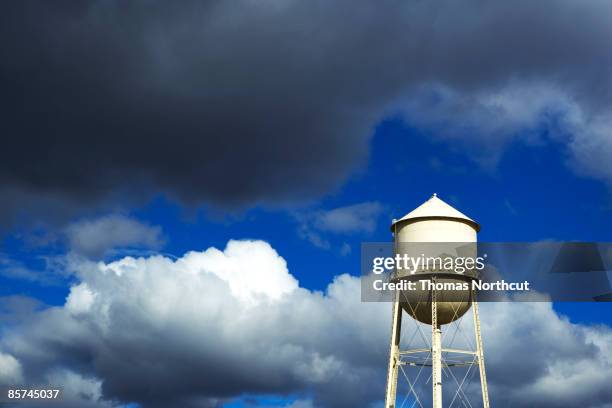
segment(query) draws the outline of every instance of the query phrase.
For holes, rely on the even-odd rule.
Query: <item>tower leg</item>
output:
[[[483,408],[489,408],[489,400],[487,383],[484,359],[483,343],[482,342],[480,322],[478,308],[478,304],[475,292],[472,292],[472,305],[474,320],[474,324],[476,340],[476,350],[480,374],[482,396],[483,400]]]
[[[442,408],[442,358],[441,335],[441,328],[438,323],[437,308],[437,297],[436,290],[433,288],[431,303],[432,307],[431,311],[432,315],[432,392],[433,408]]]
[[[388,370],[385,403],[385,408],[395,408],[396,402],[396,398],[399,362],[400,358],[400,347],[399,349],[401,331],[402,311],[399,300],[399,294],[396,293],[395,299],[393,303],[393,308],[390,350]]]

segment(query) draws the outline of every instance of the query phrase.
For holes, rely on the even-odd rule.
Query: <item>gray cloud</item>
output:
[[[46,286],[60,285],[63,281],[65,270],[59,269],[63,267],[63,257],[58,258],[47,256],[40,256],[38,260],[43,265],[39,268],[30,267],[20,260],[13,258],[5,254],[0,253],[0,276],[13,280],[22,280],[37,283]]]
[[[7,384],[17,384],[23,381],[22,369],[20,364],[12,355],[6,354],[0,352],[0,383]]]
[[[4,334],[0,342],[3,363],[20,367],[21,373],[28,381],[70,382],[70,400],[78,407],[79,398],[91,404],[112,405],[111,401],[138,402],[147,407],[215,406],[234,397],[257,394],[298,395],[308,396],[296,406],[338,407],[365,406],[382,398],[388,349],[390,306],[386,303],[361,303],[359,279],[345,275],[336,277],[323,294],[300,288],[287,269],[286,262],[266,243],[259,241],[231,241],[223,251],[212,248],[202,252],[191,252],[175,261],[159,256],[137,259],[128,257],[109,264],[73,261],[79,277],[63,306],[46,309]],[[492,401],[497,406],[553,408],[563,406],[608,408],[612,397],[608,382],[612,371],[612,331],[608,326],[593,327],[574,324],[556,314],[549,303],[499,303],[481,305],[485,346]]]
[[[30,318],[38,311],[44,309],[44,304],[36,299],[20,295],[12,295],[8,296],[4,296],[0,297],[0,322],[4,325],[21,322]]]
[[[65,233],[69,248],[79,254],[94,258],[98,258],[103,256],[113,249],[139,248],[156,249],[160,248],[165,241],[160,227],[147,224],[130,217],[118,214],[111,214],[91,220],[84,220],[72,223],[66,227]]]
[[[39,274],[35,271],[27,267],[21,262],[10,258],[5,255],[0,255],[0,273],[2,276],[10,278],[23,279],[31,281],[36,281],[40,278]]]
[[[611,27],[608,20],[612,5],[604,1],[524,1],[486,3],[480,0],[424,2],[420,1],[346,2],[230,2],[214,1],[173,3],[154,1],[112,2],[15,2],[2,4],[0,82],[3,90],[0,105],[5,115],[1,130],[6,141],[0,154],[0,172],[4,215],[30,211],[64,213],[99,205],[116,197],[138,199],[160,190],[187,203],[213,203],[227,207],[245,207],[256,203],[277,204],[315,197],[339,185],[367,156],[367,146],[374,124],[388,114],[402,112],[412,124],[435,130],[437,136],[467,141],[482,151],[472,153],[484,161],[519,132],[566,123],[563,137],[579,171],[609,180],[609,171],[592,164],[612,148],[608,131],[610,100]]]
[[[377,225],[378,218],[383,210],[383,206],[377,202],[366,202],[319,212],[313,214],[313,225],[317,230],[340,233],[373,232]]]
[[[328,238],[330,234],[335,235],[365,234],[373,232],[377,226],[378,220],[384,209],[383,205],[377,202],[365,202],[326,210],[319,210],[307,212],[297,212],[293,214],[299,224],[298,229],[298,233],[302,238],[307,240],[317,247],[324,249],[330,249],[332,246]],[[340,250],[343,255],[351,251],[347,243],[343,243]]]

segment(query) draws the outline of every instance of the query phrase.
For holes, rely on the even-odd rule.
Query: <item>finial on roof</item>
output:
[[[417,208],[398,220],[392,221],[392,226],[400,222],[415,219],[433,218],[454,219],[464,220],[474,225],[478,229],[478,224],[473,220],[446,203],[441,199],[437,197],[437,193],[434,193],[431,198]]]

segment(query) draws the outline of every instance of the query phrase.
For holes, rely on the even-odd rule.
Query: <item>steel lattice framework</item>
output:
[[[403,292],[397,292],[392,307],[392,320],[390,349],[385,402],[385,408],[395,408],[397,403],[398,374],[401,373],[408,386],[407,391],[399,406],[403,408],[411,400],[410,408],[417,407],[424,408],[423,399],[419,395],[419,382],[432,383],[432,408],[442,408],[442,385],[443,375],[454,383],[456,389],[447,407],[451,408],[456,405],[468,408],[479,406],[489,408],[489,403],[480,320],[476,295],[474,291],[469,292],[470,299],[465,299],[471,303],[474,337],[470,338],[461,327],[465,318],[455,319],[458,309],[454,310],[453,322],[444,327],[448,327],[443,336],[442,327],[438,323],[437,309],[438,297],[436,290],[430,290],[428,298],[415,304],[408,301]],[[416,308],[431,306],[431,335],[429,339],[422,328],[426,325],[413,320],[416,326],[404,348],[400,348],[402,337],[402,320],[403,312],[402,303],[407,304],[412,315],[416,314]],[[480,390],[482,397],[482,404],[474,405],[465,391],[477,371],[480,375]],[[460,332],[463,336],[463,340],[467,348],[452,348]],[[458,377],[453,370],[458,367],[465,367],[465,373]],[[421,347],[411,347],[417,336],[420,336]],[[416,370],[416,374],[411,379],[408,373],[410,369]],[[425,379],[423,373],[431,368],[429,377]]]

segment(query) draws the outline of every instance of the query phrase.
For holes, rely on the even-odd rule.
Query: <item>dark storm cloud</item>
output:
[[[205,2],[115,1],[41,1],[3,2],[0,13],[0,74],[3,146],[0,152],[0,176],[5,214],[44,207],[66,212],[97,205],[115,196],[145,197],[158,190],[187,202],[241,207],[259,203],[276,203],[312,198],[338,185],[367,155],[368,139],[377,120],[408,105],[407,116],[426,127],[449,116],[451,120],[477,116],[470,124],[478,128],[482,117],[496,116],[500,124],[507,123],[509,113],[485,110],[460,114],[474,104],[474,96],[493,92],[513,80],[557,85],[585,117],[609,108],[612,28],[608,20],[612,5],[603,1],[490,2],[478,0],[467,1],[299,2],[294,1],[232,2],[210,0]],[[432,82],[461,96],[440,108],[416,91]],[[485,136],[496,137],[500,131],[484,126]],[[532,124],[521,119],[512,129]],[[577,144],[580,152],[591,148]]]
[[[338,84],[321,80],[325,74],[311,70],[313,63],[321,72],[325,55],[299,50],[298,35],[308,37],[310,28],[294,29],[266,5],[261,11],[254,5],[228,8],[224,3],[184,3],[178,7],[169,3],[137,2],[130,5],[102,2],[53,4],[44,2],[20,4],[3,11],[2,105],[5,117],[2,132],[6,141],[0,160],[0,179],[6,186],[79,200],[92,200],[111,191],[136,187],[137,191],[155,187],[186,200],[207,200],[230,205],[302,198],[320,193],[337,184],[357,161],[365,157],[370,115],[357,107],[333,102]],[[338,95],[347,102],[348,95]]]

